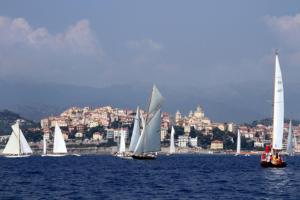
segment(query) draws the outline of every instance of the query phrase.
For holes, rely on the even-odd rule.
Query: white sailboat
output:
[[[4,153],[5,157],[27,157],[31,154],[33,153],[22,132],[22,131],[19,126],[19,120],[17,120],[17,122],[12,126],[12,130],[13,130],[7,144],[6,145],[4,150],[3,151],[3,155]]]
[[[169,154],[174,154],[176,151],[175,146],[175,142],[174,138],[175,132],[173,125],[172,127],[170,139],[170,147]]]
[[[236,154],[236,156],[240,155],[241,151],[240,153],[241,149],[241,140],[240,131],[238,128],[237,139],[237,148],[235,156]]]
[[[126,149],[125,138],[126,140],[125,136],[125,132],[123,131],[122,131],[120,136],[119,149],[119,150],[116,155],[119,157],[126,157]]]
[[[271,158],[269,163],[263,159],[261,161],[261,165],[264,167],[272,166],[273,167],[283,167],[286,165],[282,158],[279,154],[282,150],[283,137],[284,119],[284,90],[283,85],[282,74],[279,61],[278,53],[276,50],[275,57],[275,68],[274,89],[273,110],[273,129],[272,150],[271,148],[272,154],[272,160]],[[265,159],[268,160],[268,158]]]
[[[161,116],[161,105],[163,101],[163,98],[156,86],[154,85],[152,90],[152,94],[150,100],[149,107],[145,122],[145,126],[144,126],[136,146],[132,157],[136,159],[155,159],[156,157],[157,152],[161,150],[160,138]]]
[[[53,150],[53,154],[47,154],[45,155],[55,157],[66,156],[67,154],[67,150],[63,135],[61,130],[57,122],[56,121],[54,135]]]
[[[293,137],[292,128],[292,124],[290,119],[289,126],[288,136],[287,145],[287,153],[289,156],[293,156],[294,154],[294,146],[293,141],[295,138]]]

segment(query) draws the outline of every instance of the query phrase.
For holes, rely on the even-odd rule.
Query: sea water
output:
[[[154,160],[128,160],[106,155],[89,156],[43,157],[35,156],[24,158],[0,158],[0,199],[117,199],[300,199],[300,157],[286,157],[287,167],[280,169],[260,167],[260,156],[252,156],[248,157],[227,155],[183,155],[161,156]]]

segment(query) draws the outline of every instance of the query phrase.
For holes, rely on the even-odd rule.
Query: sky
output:
[[[168,88],[174,91],[179,90],[177,98],[183,95],[182,90],[190,90],[190,94],[199,90],[199,96],[206,96],[210,99],[230,99],[231,106],[242,103],[231,97],[247,95],[252,98],[259,99],[263,102],[271,101],[272,97],[266,97],[261,91],[272,92],[274,67],[274,50],[278,48],[280,53],[280,58],[284,79],[286,99],[288,104],[286,111],[287,115],[300,118],[300,114],[295,110],[300,99],[300,94],[297,90],[300,83],[299,75],[300,51],[300,1],[260,0],[243,1],[235,0],[219,1],[215,0],[191,1],[168,0],[162,1],[157,0],[149,1],[138,0],[134,1],[96,1],[60,0],[46,1],[30,0],[26,1],[4,0],[0,2],[0,79],[26,82],[63,84],[101,88],[110,87],[116,85],[150,85],[154,83],[164,88]],[[267,115],[269,111],[265,111],[258,116]],[[244,99],[243,105],[252,104]],[[259,113],[260,109],[254,112]]]

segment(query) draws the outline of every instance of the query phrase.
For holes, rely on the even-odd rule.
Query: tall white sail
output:
[[[46,155],[47,151],[47,143],[45,135],[43,137],[43,154]]]
[[[174,138],[175,132],[173,125],[172,127],[170,139],[170,154],[171,154],[175,153],[176,149],[175,151],[175,142]]]
[[[129,151],[133,152],[137,144],[138,140],[140,136],[140,115],[139,108],[138,106],[136,113],[136,115],[134,120],[134,124],[131,140],[129,148]]]
[[[17,121],[12,127],[12,132],[8,142],[3,152],[3,154],[10,154],[17,155],[24,154],[28,154],[32,153],[32,151],[23,134],[19,126],[19,122]]]
[[[283,133],[284,117],[284,93],[282,75],[279,62],[278,53],[276,53],[275,58],[275,70],[274,91],[274,98],[273,105],[274,103],[273,110],[273,139],[272,143],[273,149],[277,150],[281,150],[282,148]]]
[[[240,154],[241,146],[241,140],[240,131],[238,128],[237,142],[237,149],[236,154]]]
[[[63,135],[59,126],[58,127],[58,123],[56,123],[55,128],[54,136],[53,153],[67,153],[66,145],[64,139]]]
[[[144,148],[145,132],[145,128],[143,128],[143,129],[140,136],[136,146],[134,152],[135,155],[140,154],[142,154],[144,152]]]
[[[122,131],[121,130],[120,141],[119,153],[124,153],[126,151],[125,140],[125,133],[126,132]]]
[[[288,135],[287,146],[287,152],[290,156],[291,155],[293,154],[293,143],[292,128],[292,124],[290,120],[289,127]]]

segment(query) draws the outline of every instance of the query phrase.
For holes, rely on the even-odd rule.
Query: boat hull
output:
[[[6,155],[3,157],[10,158],[22,158],[32,156],[30,155]]]
[[[156,159],[156,156],[154,155],[132,155],[133,160],[134,159],[143,160],[152,160]]]
[[[284,162],[274,163],[265,161],[261,161],[261,163],[260,163],[262,167],[266,168],[270,167],[275,168],[281,168],[286,167],[286,163]]]

